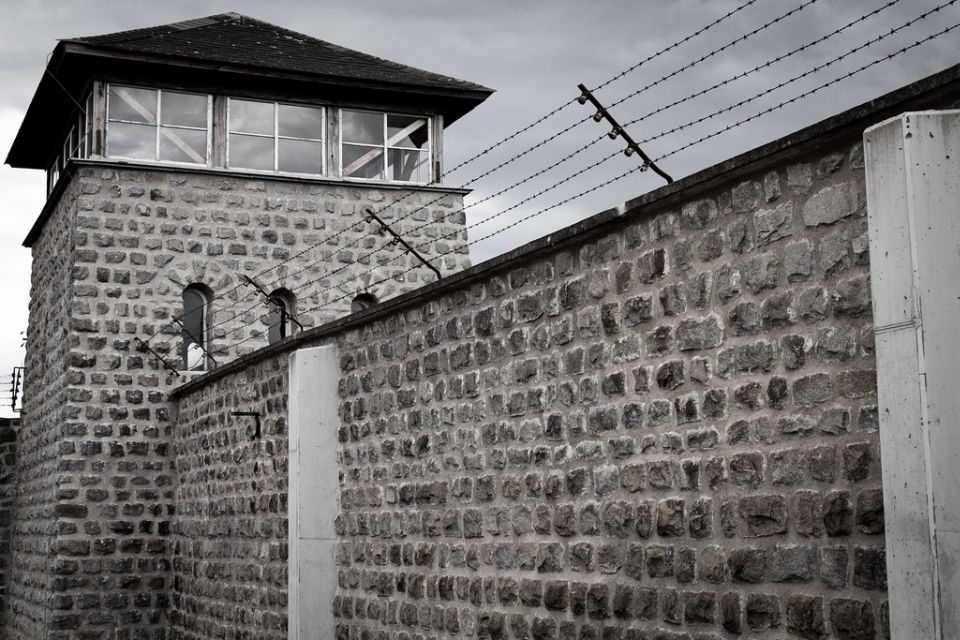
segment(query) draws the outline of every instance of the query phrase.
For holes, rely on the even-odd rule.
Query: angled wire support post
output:
[[[189,338],[193,340],[193,344],[196,344],[204,354],[204,356],[209,358],[215,364],[219,364],[213,355],[209,352],[207,348],[203,346],[197,338],[184,324],[180,318],[175,317],[171,319],[170,324],[179,326],[184,333],[186,333]]]
[[[391,235],[394,243],[402,245],[408,252],[412,254],[425,266],[432,270],[436,275],[439,280],[442,277],[440,271],[423,257],[414,247],[409,244],[386,223],[377,214],[372,207],[365,207],[364,212],[368,218],[378,223],[382,229]]]
[[[176,376],[180,375],[179,371],[166,360],[163,356],[158,353],[145,341],[138,337],[133,337],[140,345],[144,349],[158,359],[164,368],[170,371]]]
[[[639,146],[613,116],[599,101],[585,85],[581,83],[578,87],[582,95],[577,99],[580,104],[586,104],[589,100],[598,111],[592,118],[598,123],[605,118],[613,128],[608,135],[612,140],[621,137],[628,143],[623,154],[630,156],[637,153],[643,161],[642,172],[648,168],[651,169],[661,177],[669,184],[673,182],[673,178],[658,167],[655,163]]]
[[[263,297],[268,304],[274,299],[270,295],[259,283],[249,276],[243,274],[241,277],[245,284],[250,286],[257,290]],[[283,317],[294,323],[302,331],[305,329],[303,324],[288,310],[284,308]]]

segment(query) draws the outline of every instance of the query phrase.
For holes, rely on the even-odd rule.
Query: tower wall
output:
[[[221,363],[266,345],[267,307],[251,287],[238,286],[241,273],[253,276],[285,260],[283,267],[257,277],[268,291],[282,287],[296,294],[300,320],[306,328],[349,312],[352,297],[366,291],[383,300],[435,278],[425,267],[408,270],[411,258],[392,246],[364,260],[363,255],[390,241],[364,222],[363,208],[369,205],[409,241],[429,243],[421,249],[446,274],[467,266],[461,192],[436,190],[415,194],[396,207],[386,206],[407,192],[362,185],[247,178],[163,169],[131,169],[103,163],[80,163],[59,196],[35,245],[21,451],[8,632],[10,638],[165,638],[168,632],[172,523],[178,510],[178,474],[173,457],[171,409],[166,392],[194,374],[174,375],[134,339],[145,340],[172,365],[178,365],[180,331],[168,321],[181,313],[183,287],[196,282],[212,290],[210,353]],[[434,237],[411,228],[449,217],[450,221],[428,225]],[[420,205],[428,205],[400,223],[395,220]]]

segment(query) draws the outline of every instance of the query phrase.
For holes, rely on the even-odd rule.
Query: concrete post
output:
[[[339,377],[339,363],[335,345],[298,350],[290,358],[288,407],[289,415],[289,476],[288,499],[289,537],[288,570],[288,637],[292,640],[311,640],[335,637],[333,602],[337,586],[336,537],[334,522],[339,510],[337,447],[339,426],[337,385]]]
[[[895,640],[947,640],[960,638],[960,111],[906,113],[870,128],[864,133],[872,292],[875,329],[891,636]]]

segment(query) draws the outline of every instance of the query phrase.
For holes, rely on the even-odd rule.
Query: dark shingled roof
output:
[[[356,51],[236,13],[225,13],[181,22],[102,35],[64,40],[95,47],[141,54],[168,56],[326,76],[451,90],[492,91],[480,85],[401,64]]]
[[[5,161],[13,167],[45,169],[59,149],[79,102],[84,100],[93,80],[168,86],[264,99],[300,99],[325,103],[332,106],[390,108],[441,115],[446,128],[494,93],[487,87],[379,58],[235,13],[225,13],[187,21],[96,36],[60,40],[56,46]]]

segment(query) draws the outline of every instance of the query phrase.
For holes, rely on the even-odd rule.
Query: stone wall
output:
[[[622,222],[533,260],[515,261],[455,292],[437,296],[337,337],[342,359],[340,569],[335,611],[339,638],[711,638],[745,634],[751,637],[884,638],[886,626],[883,520],[861,144],[854,138],[846,144],[767,166],[672,206],[629,209]]]
[[[296,348],[335,343],[340,354],[339,437],[338,591],[333,606],[338,638],[392,640],[466,638],[650,640],[712,640],[738,637],[879,640],[889,637],[882,499],[861,132],[892,113],[956,102],[956,69],[661,189],[430,287],[248,357],[174,390],[177,457],[198,491],[179,489],[192,514],[175,520],[175,637],[282,637],[287,608],[278,531],[286,529],[284,482],[286,355]],[[267,425],[264,445],[249,444],[249,418],[230,417],[230,411],[257,407]],[[203,530],[195,514],[203,514],[216,534]],[[207,550],[209,564],[183,550]]]
[[[204,283],[214,294],[211,316],[212,352],[221,362],[266,345],[266,307],[261,297],[241,284],[240,274],[255,275],[283,260],[285,265],[257,278],[269,291],[282,286],[296,294],[298,317],[306,328],[348,312],[352,298],[363,291],[385,299],[434,279],[430,270],[416,269],[402,278],[395,274],[407,268],[409,258],[392,245],[369,259],[362,255],[389,242],[363,221],[363,206],[383,207],[407,192],[313,181],[255,180],[212,174],[121,167],[107,162],[80,162],[52,198],[53,209],[35,243],[25,387],[13,564],[6,638],[37,638],[166,637],[174,574],[171,568],[176,551],[169,542],[180,499],[191,500],[190,488],[178,485],[177,462],[172,454],[176,426],[166,392],[190,375],[173,375],[134,339],[146,340],[174,366],[178,365],[179,331],[169,320],[181,312],[181,292],[189,283]],[[400,231],[431,245],[423,250],[445,274],[467,266],[461,193],[436,189],[415,195],[380,214]],[[421,204],[426,208],[402,222],[395,221]],[[428,229],[410,231],[428,220],[436,222]],[[198,552],[186,547],[186,563]],[[361,282],[340,283],[362,274]]]
[[[184,399],[177,415],[173,446],[179,482],[176,494],[177,513],[171,533],[173,585],[170,619],[173,639],[254,638],[261,640],[286,640],[287,609],[287,357],[282,354],[204,388]],[[259,419],[250,416],[233,416],[233,412],[259,412]]]
[[[73,286],[70,273],[75,221],[70,212],[75,208],[79,191],[76,185],[69,185],[64,191],[46,226],[34,246],[31,292],[27,338],[32,347],[28,349],[25,361],[22,414],[32,416],[17,429],[16,494],[13,514],[11,567],[4,616],[6,638],[21,639],[44,637],[47,629],[57,629],[64,620],[56,610],[63,602],[60,593],[90,580],[91,566],[83,574],[76,559],[54,557],[58,534],[77,530],[76,521],[64,522],[61,529],[60,518],[76,518],[86,507],[67,504],[70,493],[63,493],[58,485],[61,477],[70,477],[73,464],[59,457],[66,452],[63,442],[66,435],[63,422],[69,375],[67,371],[70,347],[68,339]]]
[[[10,562],[13,515],[15,493],[16,437],[16,429],[18,421],[11,419],[0,419],[0,628],[2,628],[10,576]]]

